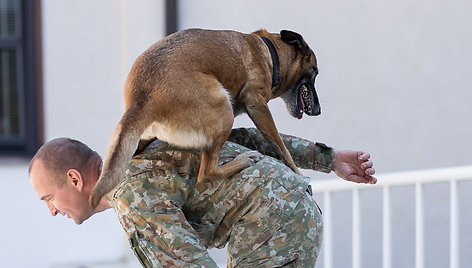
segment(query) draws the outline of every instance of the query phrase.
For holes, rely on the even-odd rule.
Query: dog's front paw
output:
[[[251,166],[255,164],[256,162],[260,161],[263,156],[260,152],[256,151],[249,151],[241,154],[236,157],[235,160],[241,161],[244,168],[246,168]]]

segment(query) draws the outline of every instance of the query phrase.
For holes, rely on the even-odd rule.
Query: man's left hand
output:
[[[359,183],[366,183],[375,184],[377,181],[377,179],[371,175],[375,175],[375,170],[373,167],[373,163],[370,159],[370,155],[368,153],[357,151],[335,151],[333,160],[332,165],[332,170],[340,177],[348,181]]]

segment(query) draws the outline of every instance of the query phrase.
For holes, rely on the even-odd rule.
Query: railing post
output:
[[[391,216],[390,193],[390,188],[387,186],[383,186],[383,201],[382,222],[383,226],[382,235],[383,239],[382,243],[383,247],[382,252],[383,258],[382,260],[383,264],[382,268],[391,268]]]
[[[352,248],[352,268],[361,268],[361,234],[360,211],[359,190],[356,188],[352,190]]]
[[[422,187],[423,187],[421,183],[417,182],[415,185],[415,210],[416,208],[415,215],[415,257],[416,255],[415,264],[415,268],[424,268],[424,216],[423,195],[423,191]]]
[[[457,185],[457,180],[451,180],[450,185],[450,268],[459,268],[459,243],[458,238],[459,240],[458,233],[458,208]]]

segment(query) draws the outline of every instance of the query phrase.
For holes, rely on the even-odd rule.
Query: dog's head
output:
[[[280,33],[281,39],[286,43],[294,47],[296,55],[293,63],[294,65],[292,69],[296,71],[295,76],[292,81],[296,81],[290,85],[289,88],[281,97],[286,104],[289,112],[293,117],[301,119],[304,113],[311,116],[315,116],[321,114],[321,109],[315,87],[315,79],[318,73],[318,70],[316,57],[301,35],[292,31],[282,30]]]

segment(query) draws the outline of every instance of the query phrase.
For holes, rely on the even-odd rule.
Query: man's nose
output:
[[[52,216],[56,216],[58,213],[58,211],[52,203],[48,203],[48,207],[50,211],[50,213]]]

